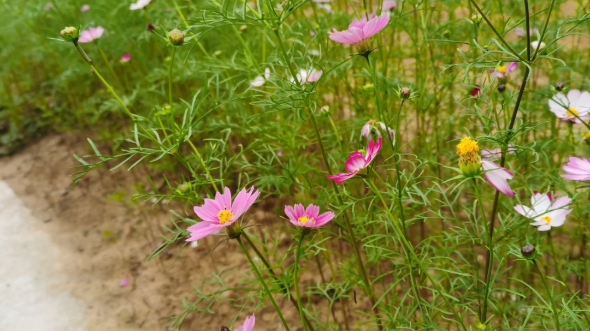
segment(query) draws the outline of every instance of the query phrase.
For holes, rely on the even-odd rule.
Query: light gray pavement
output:
[[[43,222],[33,217],[31,213],[8,185],[4,181],[0,181],[0,331],[84,331],[84,317],[87,307],[83,302],[73,297],[66,287],[68,281],[67,276],[60,271],[60,250],[47,234],[42,231]]]

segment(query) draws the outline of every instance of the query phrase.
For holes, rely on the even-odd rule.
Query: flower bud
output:
[[[190,182],[184,182],[183,184],[179,185],[176,191],[180,194],[184,193],[190,190],[191,188],[192,187]]]
[[[586,144],[588,144],[590,147],[590,131],[586,133],[583,137],[584,140]]]
[[[246,31],[248,27],[247,25],[243,25],[241,26],[240,27],[241,32],[242,31]]]
[[[230,331],[228,327],[224,326],[222,326],[221,329],[221,331]]]
[[[77,41],[79,37],[79,35],[78,30],[74,27],[66,27],[60,32],[60,36],[67,41]]]
[[[506,90],[506,86],[505,84],[501,84],[499,85],[498,86],[498,92],[502,93]]]
[[[556,82],[555,88],[557,91],[561,91],[565,88],[565,84],[562,82],[558,82],[557,84]]]
[[[403,87],[399,92],[399,94],[400,98],[406,100],[410,98],[412,93],[411,89],[407,87]]]
[[[475,24],[479,25],[482,21],[483,19],[481,15],[477,14],[473,14],[471,17],[471,21]]]
[[[477,141],[472,139],[469,137],[463,137],[457,147],[457,153],[459,156],[459,166],[464,176],[469,178],[477,176],[481,174],[481,163],[480,150]]]
[[[374,85],[372,83],[368,83],[366,84],[361,88],[365,91],[369,92],[374,90]]]
[[[531,46],[532,50],[536,50],[538,48],[539,51],[543,50],[546,46],[547,45],[543,42],[539,43],[538,41],[533,41],[532,43],[531,41]]]
[[[529,258],[534,258],[535,253],[536,251],[535,246],[529,244],[521,248],[521,253],[523,256],[524,257],[528,259]]]
[[[222,51],[220,50],[218,50],[214,52],[214,56],[220,56],[222,53]]]
[[[153,23],[149,23],[147,27],[147,31],[149,32],[153,32],[155,29],[155,27]]]
[[[183,32],[177,29],[172,29],[168,34],[168,38],[171,43],[175,46],[179,46],[183,45],[185,36]]]

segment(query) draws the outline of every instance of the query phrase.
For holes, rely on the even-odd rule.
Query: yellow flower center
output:
[[[298,221],[304,225],[308,222],[314,220],[314,218],[310,218],[307,216],[303,216],[299,218]]]
[[[552,220],[553,219],[549,216],[544,216],[540,218],[542,219],[541,220],[545,221],[547,225],[550,225]]]
[[[578,117],[579,115],[579,113],[577,109],[573,108],[569,108],[567,112],[567,115],[570,117]]]
[[[461,158],[466,157],[468,158],[479,155],[479,149],[478,142],[474,140],[469,137],[463,137],[457,147],[457,153]]]
[[[378,121],[373,119],[369,121],[369,124],[373,125],[373,124],[377,122]]]
[[[501,73],[506,73],[508,69],[506,65],[502,65],[497,67],[497,71]]]
[[[223,210],[218,213],[218,217],[220,222],[220,224],[224,224],[228,222],[233,218],[234,214],[230,211],[228,211],[224,206],[224,210]]]

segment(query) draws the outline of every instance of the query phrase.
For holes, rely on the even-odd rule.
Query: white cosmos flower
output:
[[[265,81],[270,79],[270,70],[271,69],[267,68],[265,70],[264,76],[261,75],[256,77],[251,81],[250,80],[250,85],[254,87],[259,87],[263,85],[264,85]]]
[[[148,5],[149,3],[150,5],[151,0],[138,0],[137,2],[130,5],[130,10],[137,10],[142,9]]]
[[[531,207],[520,205],[515,206],[515,210],[522,215],[534,221],[531,225],[533,226],[537,226],[539,231],[548,231],[553,227],[557,227],[562,226],[565,222],[567,215],[571,213],[573,209],[566,208],[572,201],[568,196],[554,200],[550,194],[541,194],[537,192],[531,197]]]
[[[568,92],[567,96],[560,92],[548,101],[549,106],[551,111],[559,118],[577,123],[582,123],[577,117],[579,117],[584,120],[589,117],[590,107],[590,92],[582,92],[579,90],[573,89]]]

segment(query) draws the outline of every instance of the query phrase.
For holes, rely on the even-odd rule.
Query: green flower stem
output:
[[[293,279],[297,304],[297,305],[302,321],[305,319],[305,316],[301,302],[300,292],[298,280],[298,275],[300,258],[302,245],[304,239],[306,234],[307,229],[302,229],[297,248],[295,255],[295,261],[293,273]],[[304,323],[304,327],[305,331],[308,331],[307,324]]]
[[[176,48],[174,45],[173,50],[172,57],[170,62],[168,74],[168,89],[169,101],[169,105],[171,109],[172,112],[173,108],[173,103],[172,84],[172,73],[176,52]]]
[[[120,104],[128,116],[133,120],[133,115],[118,95],[111,86],[102,76],[94,66],[92,61],[89,57],[76,41],[73,44],[84,59],[90,66],[92,70],[92,72],[96,74],[99,79]]]
[[[273,297],[268,287],[256,265],[252,259],[249,252],[244,245],[240,237],[237,237],[236,239],[256,274],[259,281],[262,285],[277,313],[286,331],[290,331],[289,327],[281,311]]]
[[[544,274],[537,263],[536,260],[533,260],[533,263],[537,270],[537,271],[541,278],[544,287],[549,297],[551,303],[554,320],[555,330],[558,331],[562,330],[560,326],[559,318],[559,314],[551,291],[548,286],[545,275]]]
[[[484,297],[482,307],[480,311],[480,323],[485,323],[487,316],[488,301],[490,292],[491,280],[491,274],[492,268],[486,268]],[[484,230],[487,224],[486,222],[485,211],[481,197],[481,193],[478,185],[474,177],[473,182],[474,188],[479,207],[480,207],[481,216],[484,221]],[[491,259],[493,259],[494,255],[494,251],[493,240],[492,234],[488,230],[488,239],[487,237],[488,245],[488,252]]]
[[[399,222],[395,222],[395,218],[391,212],[383,196],[379,190],[378,190],[373,181],[369,179],[366,182],[374,192],[378,196],[382,203],[386,212],[393,223],[394,227],[397,231],[402,243],[404,249],[407,253],[409,257],[413,258],[420,268],[423,273],[427,278],[433,286],[435,286],[440,295],[443,299],[448,307],[451,309],[456,320],[461,326],[462,330],[466,331],[468,330],[464,324],[463,320],[457,312],[452,304],[448,300],[447,296],[443,292],[441,287],[439,283],[433,280],[431,276],[423,265],[422,262],[415,253],[412,245],[404,235],[403,235]],[[420,296],[416,298],[420,301]]]
[[[517,98],[508,129],[510,133],[515,125],[517,115],[529,77],[530,72],[530,68],[526,66],[524,77]],[[496,216],[498,209],[500,195],[500,191],[496,191],[492,209],[491,218],[489,225],[489,234],[490,242],[492,242],[494,233]],[[488,275],[491,275],[491,269],[493,268],[494,256],[491,249],[488,249],[486,256],[485,273],[486,277],[485,282],[488,283],[489,279]],[[504,167],[506,162],[507,150],[503,148],[501,156],[500,166]],[[482,311],[483,320],[487,320],[487,311]],[[511,137],[510,135],[506,144],[508,144]]]
[[[198,150],[191,141],[190,139],[185,140],[187,141],[197,156],[207,175],[213,187],[216,192],[219,192],[215,182],[212,177],[209,170],[204,161]]]
[[[544,23],[540,38],[532,60],[534,62],[536,59],[539,53],[540,46],[542,42],[544,39],[549,21],[555,4],[555,0],[552,0],[546,19]]]
[[[531,59],[531,50],[530,29],[530,20],[529,7],[528,0],[524,0],[525,14],[526,30],[527,48],[526,46],[527,55],[527,59],[530,63]]]
[[[369,280],[362,258],[350,219],[347,213],[343,212],[346,230],[355,256],[356,262],[368,295],[372,305],[373,312],[377,320],[377,324],[379,331],[383,330],[381,323],[381,319],[377,305],[376,294]],[[329,162],[315,116],[307,103],[305,109],[307,110],[313,125],[314,130],[322,155],[323,160],[327,170],[330,175],[333,174]],[[273,31],[278,40],[280,49],[286,63],[297,86],[301,86],[297,79],[295,71],[289,63],[289,59],[284,47],[281,36],[277,29]],[[336,193],[337,199],[340,206],[345,205],[338,187],[336,183],[332,181],[333,188]]]
[[[255,252],[265,266],[272,277],[277,281],[279,281],[279,278],[274,271],[270,265],[268,261],[245,232],[242,232],[242,236],[245,238],[249,245]],[[289,290],[282,285],[281,288],[284,294],[287,295],[289,300],[300,313],[303,314],[299,309],[300,309],[296,300],[292,296]],[[314,331],[314,329],[306,315],[304,314],[302,318],[307,327],[310,331]]]

